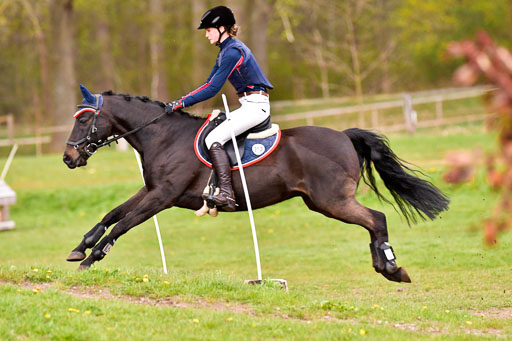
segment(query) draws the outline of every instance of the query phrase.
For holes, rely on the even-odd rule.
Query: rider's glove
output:
[[[183,108],[183,104],[181,100],[181,99],[179,100],[175,100],[168,103],[165,108],[165,112],[167,113],[171,113],[175,111],[180,108]]]

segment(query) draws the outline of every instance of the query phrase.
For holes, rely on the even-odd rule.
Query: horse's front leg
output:
[[[104,258],[119,237],[127,232],[133,227],[147,220],[164,209],[172,206],[170,198],[166,198],[166,194],[163,190],[155,189],[147,193],[147,194],[134,209],[129,212],[117,223],[109,234],[100,241],[97,245],[93,247],[92,251],[88,258],[81,263],[79,269],[81,270],[89,268],[93,263]]]
[[[126,216],[127,213],[129,212],[147,195],[148,191],[146,187],[144,186],[133,196],[128,200],[108,213],[105,217],[88,232],[84,236],[81,242],[70,254],[67,259],[67,261],[80,261],[86,258],[86,249],[94,247],[110,226],[116,223]]]

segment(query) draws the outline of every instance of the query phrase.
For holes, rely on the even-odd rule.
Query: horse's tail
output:
[[[408,224],[417,222],[416,215],[418,215],[424,220],[426,220],[425,215],[432,220],[441,212],[448,209],[449,199],[437,188],[431,183],[413,175],[420,172],[410,168],[390,149],[387,138],[369,131],[356,128],[352,128],[344,131],[352,142],[358,155],[361,168],[361,176],[366,184],[374,191],[380,199],[390,203],[378,190],[372,170],[371,163],[373,162],[374,166],[388,189],[394,198],[400,210],[406,219]]]

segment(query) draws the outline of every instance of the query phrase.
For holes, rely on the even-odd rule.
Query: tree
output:
[[[168,99],[168,92],[166,82],[166,77],[160,62],[163,57],[163,51],[164,51],[162,39],[164,32],[164,22],[165,16],[163,15],[162,0],[150,0],[149,6],[150,16],[150,24],[151,28],[150,35],[150,49],[151,71],[151,97],[156,99],[163,100]]]
[[[76,94],[77,85],[74,67],[74,41],[73,34],[74,30],[73,23],[73,0],[52,0],[50,4],[52,17],[52,33],[56,38],[54,42],[52,70],[53,80],[53,108],[52,108],[54,124],[71,126],[73,121],[72,115],[74,111],[76,103]],[[65,133],[55,133],[52,139],[51,148],[56,151],[61,151],[67,138],[67,132]]]

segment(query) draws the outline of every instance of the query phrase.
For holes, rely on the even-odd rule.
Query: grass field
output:
[[[38,340],[43,339],[76,340],[141,339],[167,340],[178,339],[255,339],[376,339],[383,340],[512,338],[512,232],[502,234],[494,248],[484,246],[481,226],[499,196],[488,188],[482,167],[471,183],[455,186],[442,184],[443,158],[447,150],[480,147],[490,152],[495,149],[495,135],[484,131],[480,126],[471,125],[447,131],[422,131],[414,136],[390,135],[391,148],[401,157],[421,167],[451,199],[451,209],[434,222],[425,222],[409,227],[390,205],[378,201],[375,195],[361,187],[358,199],[365,205],[384,212],[387,216],[390,238],[400,265],[406,268],[413,282],[409,284],[389,282],[371,268],[368,233],[361,227],[343,224],[307,210],[301,200],[295,199],[255,212],[264,278],[285,278],[289,285],[289,293],[274,285],[246,286],[242,280],[257,278],[252,240],[247,213],[220,214],[217,218],[194,216],[192,211],[174,208],[158,214],[169,270],[168,276],[163,274],[156,235],[152,220],[135,228],[119,240],[106,258],[88,272],[76,272],[77,263],[68,263],[64,260],[82,237],[105,213],[131,196],[142,185],[134,154],[102,150],[92,158],[86,168],[68,170],[57,154],[40,157],[21,156],[16,158],[6,180],[19,196],[11,214],[17,225],[15,230],[0,233],[0,340]]]

